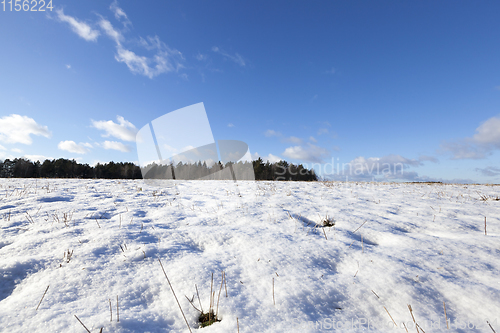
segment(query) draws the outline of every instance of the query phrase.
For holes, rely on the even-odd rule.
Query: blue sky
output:
[[[53,1],[54,10],[44,12],[0,11],[0,127],[0,159],[25,156],[32,159],[73,158],[83,163],[138,160],[134,137],[137,130],[166,113],[200,102],[204,104],[215,139],[241,140],[248,144],[252,154],[273,161],[281,159],[314,167],[318,172],[336,179],[345,179],[347,166],[359,165],[357,174],[347,174],[352,179],[380,179],[500,182],[500,30],[498,26],[500,4],[492,1],[420,1],[416,2],[374,1],[172,1],[90,1]],[[404,174],[373,175],[373,166],[386,163],[401,163]]]

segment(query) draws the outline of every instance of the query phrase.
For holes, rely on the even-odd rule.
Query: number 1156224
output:
[[[3,11],[52,11],[53,9],[52,0],[45,1],[43,0],[10,0],[8,1],[4,0],[0,2],[2,6]]]

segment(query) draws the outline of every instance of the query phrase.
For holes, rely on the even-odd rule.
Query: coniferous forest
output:
[[[0,160],[0,178],[57,178],[108,179],[139,179],[143,178],[140,167],[130,162],[111,162],[102,164],[98,163],[94,166],[79,163],[74,160],[62,159],[46,160],[42,163],[38,161],[34,162],[22,158]],[[302,164],[296,165],[282,160],[275,163],[265,162],[260,158],[251,162],[239,162],[235,164],[229,163],[224,165],[220,162],[210,166],[200,162],[185,165],[180,162],[176,165],[164,166],[152,165],[146,166],[143,170],[148,170],[145,178],[153,178],[157,175],[167,172],[175,179],[227,179],[220,175],[225,173],[220,171],[227,171],[226,175],[233,174],[235,170],[251,170],[252,166],[255,176],[255,180],[265,180],[314,181],[319,180],[313,169],[307,169]],[[236,179],[250,179],[245,177]],[[250,168],[249,163],[253,163]]]

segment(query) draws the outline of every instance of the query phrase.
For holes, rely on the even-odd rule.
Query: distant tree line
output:
[[[256,180],[280,180],[303,181],[317,181],[318,178],[313,169],[309,169],[305,168],[302,164],[296,165],[282,160],[278,162],[272,163],[266,160],[266,164],[260,157],[258,159],[252,162]]]
[[[228,163],[224,165],[220,162],[208,167],[206,163],[179,163],[175,165],[165,165],[159,166],[155,164],[146,166],[141,172],[141,167],[129,162],[110,162],[93,166],[78,163],[74,160],[61,159],[46,160],[42,163],[38,161],[34,162],[19,157],[13,160],[7,159],[0,162],[0,178],[82,178],[89,179],[93,178],[100,179],[141,179],[143,170],[148,178],[160,178],[166,175],[170,175],[166,178],[185,179],[249,179],[253,167],[256,180],[268,180],[315,181],[319,179],[311,168],[310,170],[301,165],[297,165],[283,161],[273,163],[265,162],[260,158],[251,162]]]
[[[141,171],[139,167],[130,162],[120,163],[111,162],[103,164],[98,163],[94,166],[77,163],[75,160],[61,159],[45,160],[42,164],[38,161],[34,162],[21,158],[17,158],[13,160],[7,159],[0,163],[0,178],[94,178],[117,179],[138,179],[142,178]]]

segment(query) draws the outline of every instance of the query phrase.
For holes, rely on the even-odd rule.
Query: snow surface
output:
[[[326,331],[351,332],[403,332],[416,330],[408,305],[412,307],[414,319],[425,332],[446,331],[444,301],[451,332],[490,332],[492,328],[500,332],[500,201],[492,200],[500,195],[498,186],[470,185],[344,183],[189,181],[162,188],[153,187],[138,180],[0,179],[0,332],[87,332],[74,316],[93,332],[175,332],[189,332],[158,260],[162,263],[193,332],[237,332],[237,321],[241,332],[319,332]],[[223,286],[218,309],[221,322],[199,329],[198,313],[186,300],[195,296],[197,284],[204,310],[208,309],[213,272],[215,299],[220,294],[222,270],[226,273],[227,296]],[[316,225],[327,216],[335,218],[335,228]],[[117,295],[119,299],[119,323],[116,319]],[[484,217],[487,221],[487,236],[484,231]],[[48,285],[47,293],[36,310]],[[110,300],[113,313],[110,322]],[[199,307],[196,295],[193,304]]]

